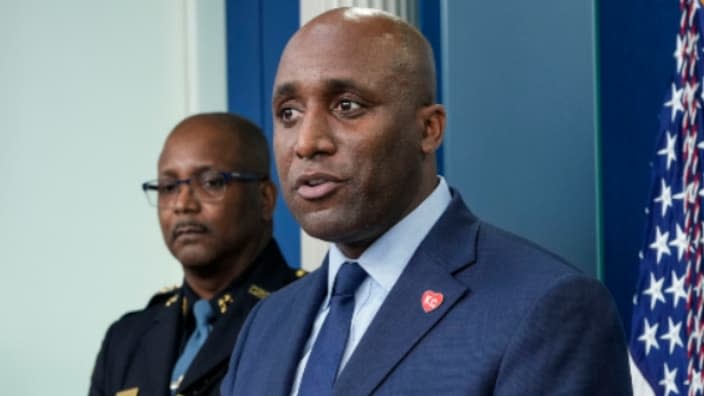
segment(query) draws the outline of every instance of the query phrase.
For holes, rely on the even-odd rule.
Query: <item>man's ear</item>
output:
[[[271,180],[267,179],[267,180],[259,182],[259,191],[260,197],[262,204],[262,219],[265,221],[271,221],[273,217],[273,214],[276,202],[276,198],[277,192],[276,187]]]
[[[441,144],[443,140],[446,120],[446,113],[444,107],[438,103],[420,108],[419,115],[423,128],[423,132],[421,144],[421,149],[424,154],[431,154],[435,152]]]

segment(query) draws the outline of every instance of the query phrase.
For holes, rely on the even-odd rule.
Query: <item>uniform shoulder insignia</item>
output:
[[[305,270],[303,269],[299,269],[295,272],[295,276],[298,278],[301,278],[309,273]]]
[[[157,293],[158,294],[162,294],[169,293],[178,289],[179,289],[179,286],[177,285],[172,285],[170,286],[165,286],[160,289]]]
[[[248,293],[260,299],[263,299],[269,296],[270,292],[257,285],[253,284],[252,284],[248,290]]]
[[[162,303],[167,306],[172,305],[178,298],[178,294],[180,287],[175,285],[173,286],[165,287],[161,289],[152,297],[147,305],[149,307]]]

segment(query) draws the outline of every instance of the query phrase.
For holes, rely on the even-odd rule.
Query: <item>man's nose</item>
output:
[[[296,155],[300,158],[313,158],[319,155],[329,155],[335,152],[336,149],[332,127],[326,109],[321,106],[312,106],[304,113],[298,133],[295,148]]]
[[[178,186],[178,190],[174,198],[173,207],[176,212],[183,212],[196,211],[199,209],[200,205],[199,199],[197,198],[195,189],[190,182],[185,182]]]

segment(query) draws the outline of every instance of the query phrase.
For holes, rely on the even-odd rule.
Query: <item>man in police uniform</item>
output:
[[[91,381],[90,395],[216,395],[238,333],[249,311],[259,300],[302,275],[287,266],[272,235],[272,216],[276,195],[275,187],[268,177],[269,159],[266,140],[257,126],[242,118],[228,113],[212,113],[191,116],[177,125],[166,140],[158,162],[158,179],[142,185],[151,203],[156,206],[164,240],[170,251],[183,267],[184,281],[181,287],[155,295],[144,310],[126,314],[109,328],[97,358]]]

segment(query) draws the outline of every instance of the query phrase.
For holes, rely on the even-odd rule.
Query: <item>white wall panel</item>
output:
[[[5,395],[86,395],[94,359],[107,326],[126,311],[141,308],[161,285],[180,283],[181,269],[163,245],[154,208],[149,207],[141,193],[140,182],[155,176],[157,157],[166,134],[173,125],[191,111],[225,109],[224,93],[211,89],[224,79],[224,63],[220,71],[189,69],[188,65],[224,62],[224,37],[207,49],[202,46],[212,29],[224,31],[224,13],[214,19],[211,6],[223,8],[221,0],[195,8],[184,0],[126,0],[106,2],[83,0],[44,1],[38,0],[7,0],[0,2],[0,79],[0,171],[4,178],[0,192],[0,303],[3,315],[0,337],[0,383]]]

